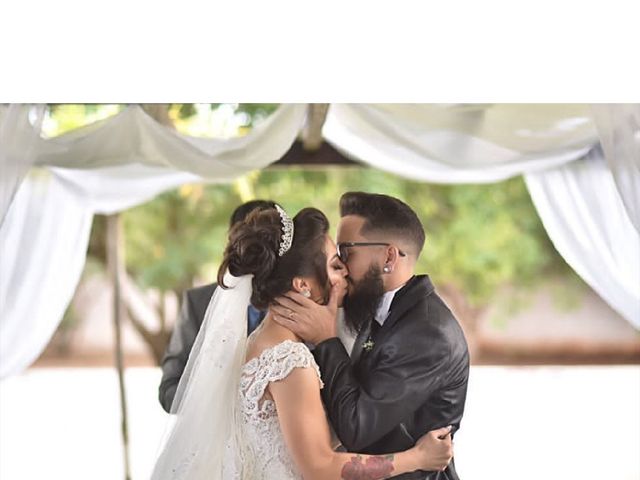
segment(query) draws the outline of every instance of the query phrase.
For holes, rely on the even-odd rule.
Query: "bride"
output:
[[[381,479],[417,470],[443,470],[453,456],[449,427],[426,433],[412,449],[380,456],[337,452],[332,447],[331,432],[319,393],[323,385],[320,371],[309,348],[290,331],[272,320],[268,308],[275,298],[292,289],[319,303],[338,302],[346,290],[346,270],[337,257],[336,246],[328,235],[329,224],[324,214],[315,208],[305,208],[291,220],[279,205],[274,209],[255,212],[231,230],[218,276],[219,286],[211,300],[172,406],[171,423],[152,475],[153,480],[204,479],[244,480],[265,479],[279,480],[308,479]],[[247,338],[246,314],[249,303],[268,312],[261,326]]]

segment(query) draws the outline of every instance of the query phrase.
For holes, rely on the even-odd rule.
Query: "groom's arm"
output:
[[[441,386],[450,364],[450,350],[448,341],[437,328],[427,333],[423,328],[405,328],[404,331],[396,332],[387,338],[379,350],[374,350],[368,354],[375,355],[372,371],[364,373],[361,379],[356,378],[349,356],[341,342],[335,337],[317,345],[314,354],[321,371],[325,386],[321,393],[334,429],[346,448],[351,451],[362,451],[389,433],[428,400],[432,393]]]

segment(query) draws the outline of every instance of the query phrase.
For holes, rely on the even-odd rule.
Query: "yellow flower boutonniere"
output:
[[[375,344],[375,342],[370,339],[367,340],[367,341],[363,343],[362,347],[364,351],[369,352],[372,350]]]

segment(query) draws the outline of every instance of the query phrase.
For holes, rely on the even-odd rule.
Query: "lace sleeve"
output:
[[[318,365],[308,348],[302,343],[287,340],[262,352],[259,358],[255,358],[245,366],[245,376],[242,381],[243,389],[251,399],[261,398],[269,382],[283,381],[295,368],[313,368],[318,376],[320,388],[324,387]]]
[[[306,345],[302,343],[290,341],[285,341],[271,350],[272,355],[270,359],[267,378],[268,382],[273,382],[281,380],[285,378],[292,372],[294,368],[313,368],[317,374],[321,389],[324,386],[319,368],[312,354]]]

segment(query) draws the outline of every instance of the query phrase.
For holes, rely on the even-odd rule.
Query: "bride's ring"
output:
[[[291,320],[292,319],[295,312],[292,310],[290,310],[288,316]]]

